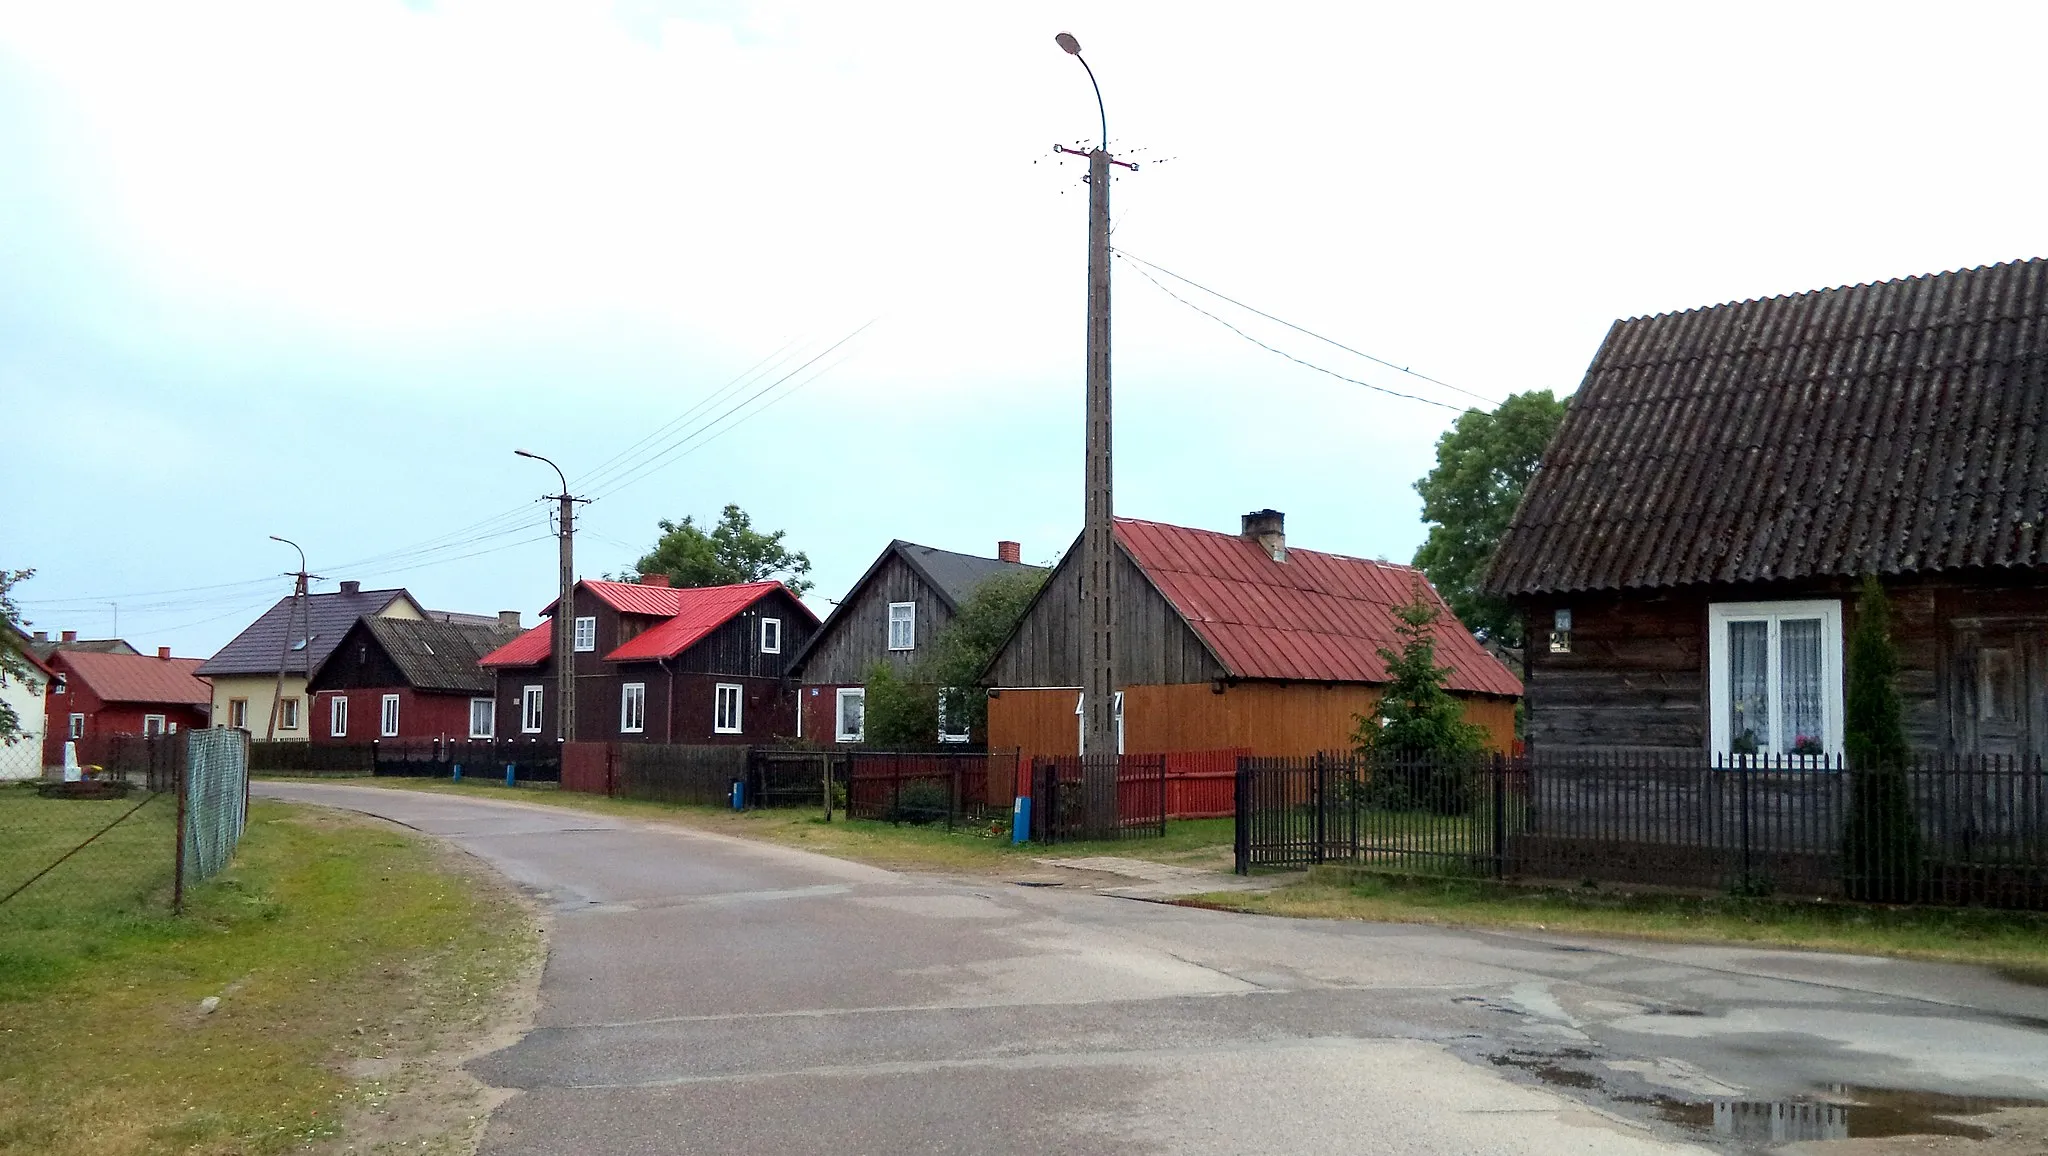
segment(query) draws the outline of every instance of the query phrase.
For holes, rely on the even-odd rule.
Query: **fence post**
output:
[[[1317,865],[1325,862],[1327,761],[1324,753],[1318,752],[1312,759],[1313,775],[1312,786],[1313,826],[1312,830],[1313,846],[1311,861]]]
[[[1251,812],[1248,802],[1248,759],[1241,756],[1237,758],[1233,782],[1234,840],[1234,873],[1241,875],[1249,875],[1249,833],[1248,828]]]
[[[1168,812],[1168,796],[1166,766],[1166,756],[1162,754],[1158,757],[1158,767],[1159,831],[1162,838],[1166,835]]]
[[[1505,874],[1505,856],[1507,784],[1507,763],[1504,755],[1497,751],[1491,757],[1493,813],[1492,819],[1493,837],[1493,848],[1492,861],[1494,878],[1502,878]]]
[[[1752,874],[1751,855],[1751,809],[1752,805],[1751,790],[1752,767],[1745,766],[1741,778],[1741,871],[1740,881],[1744,895],[1749,894]]]
[[[947,829],[950,833],[955,828],[955,819],[960,807],[960,772],[958,760],[948,759],[949,775],[949,807],[947,821]]]
[[[174,914],[182,915],[185,873],[185,858],[186,830],[188,819],[186,792],[187,769],[190,759],[190,733],[188,730],[185,744],[187,748],[185,765],[179,766],[174,781],[174,788],[177,793],[174,864]]]
[[[819,757],[823,794],[824,821],[828,823],[833,821],[834,804],[832,786],[831,755],[822,753]]]

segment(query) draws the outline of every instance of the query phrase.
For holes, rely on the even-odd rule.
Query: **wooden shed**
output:
[[[1521,606],[1527,621],[1527,733],[1533,751],[1657,751],[1778,756],[1843,753],[1844,648],[1862,575],[1877,575],[1891,597],[1910,741],[1924,754],[2048,755],[2048,261],[2033,260],[1617,321],[1609,331],[1494,557],[1488,586]]]
[[[1392,610],[1420,591],[1443,606],[1424,576],[1412,567],[1288,547],[1282,514],[1264,509],[1245,516],[1238,535],[1121,518],[1116,523],[1117,564],[1115,657],[1124,752],[1133,754],[1238,749],[1262,755],[1299,755],[1351,747],[1358,716],[1371,710],[1388,676],[1378,650],[1399,647]],[[1037,755],[1075,755],[1080,745],[1081,625],[1078,550],[1070,550],[989,667],[989,744]],[[1447,684],[1500,750],[1512,744],[1519,681],[1443,608],[1437,641],[1439,661],[1451,670]]]

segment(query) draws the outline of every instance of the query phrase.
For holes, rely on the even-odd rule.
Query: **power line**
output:
[[[626,460],[642,447],[666,436],[699,412],[769,371],[803,341],[798,337],[744,371],[718,390],[708,394],[691,407],[578,477],[575,484],[582,489],[592,489],[610,474],[615,477],[636,467],[639,463]]]
[[[1168,296],[1230,330],[1251,343],[1305,367],[1349,383],[1389,395],[1459,412],[1471,408],[1403,392],[1351,377],[1303,359],[1260,340],[1224,319],[1179,295],[1152,276],[1144,267],[1138,266],[1134,269]]]
[[[1120,249],[1114,249],[1114,255],[1158,272],[1261,317],[1408,376],[1446,388],[1490,405],[1498,404],[1495,400],[1352,347],[1244,303],[1147,260]]]

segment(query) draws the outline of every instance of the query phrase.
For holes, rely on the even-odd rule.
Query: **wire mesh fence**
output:
[[[88,926],[127,912],[176,910],[184,885],[212,876],[231,859],[246,821],[247,747],[241,732],[217,729],[150,737],[108,747],[123,752],[122,759],[85,763],[69,782],[60,768],[51,777],[0,784],[0,935],[57,932],[70,925]]]

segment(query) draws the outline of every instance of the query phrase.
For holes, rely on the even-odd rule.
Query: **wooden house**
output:
[[[1609,330],[1494,557],[1488,586],[1522,607],[1528,628],[1526,725],[1532,751],[1656,751],[1782,755],[1843,752],[1844,652],[1861,577],[1876,574],[1891,599],[1909,738],[1921,753],[2048,753],[2048,260],[2034,260],[1617,321]]]
[[[1417,590],[1443,606],[1423,575],[1412,567],[1288,547],[1281,513],[1264,510],[1245,515],[1237,535],[1117,518],[1115,663],[1124,751],[1132,754],[1237,749],[1260,755],[1291,756],[1352,747],[1358,716],[1372,710],[1388,677],[1378,650],[1399,648],[1393,607],[1411,601]],[[1078,549],[1069,551],[989,667],[989,745],[1019,748],[1029,755],[1073,755],[1080,747],[1081,624]],[[1446,684],[1498,750],[1512,744],[1519,681],[1443,608],[1436,640],[1438,661],[1451,670]]]
[[[1042,568],[1022,564],[1020,543],[999,540],[995,558],[946,551],[896,539],[884,549],[793,660],[790,669],[800,685],[800,736],[819,742],[859,743],[864,733],[865,676],[875,662],[887,662],[902,673],[930,652],[932,644],[983,581],[1008,573],[1042,573]],[[942,726],[939,741],[967,741],[978,736]]]
[[[81,757],[90,759],[93,744],[116,735],[156,736],[207,725],[212,687],[194,672],[202,664],[200,659],[172,657],[167,646],[153,656],[95,650],[72,650],[59,647],[44,661],[52,676],[47,686],[43,752],[45,766],[62,766],[65,741],[80,741]]]
[[[788,658],[813,635],[818,618],[778,581],[703,588],[672,588],[665,576],[649,575],[637,583],[585,580],[575,585],[571,607],[576,685],[576,740],[585,742],[752,743],[795,735],[796,695],[783,679]],[[556,733],[553,633],[557,603],[542,610],[550,618],[479,660],[495,679],[497,737],[504,739],[552,739]]]
[[[480,665],[481,658],[519,636],[519,613],[508,610],[495,621],[414,620],[367,615],[348,628],[307,680],[307,692],[313,703],[312,742],[335,744],[397,739],[490,739],[496,736],[495,675]]]
[[[363,590],[359,581],[341,581],[338,591],[309,594],[301,604],[288,595],[273,605],[204,663],[199,672],[215,687],[211,713],[220,724],[283,741],[308,741],[315,728],[304,707],[308,674],[324,660],[354,623],[364,616],[413,619],[426,619],[430,614],[403,588]],[[280,689],[280,661],[284,671]]]

